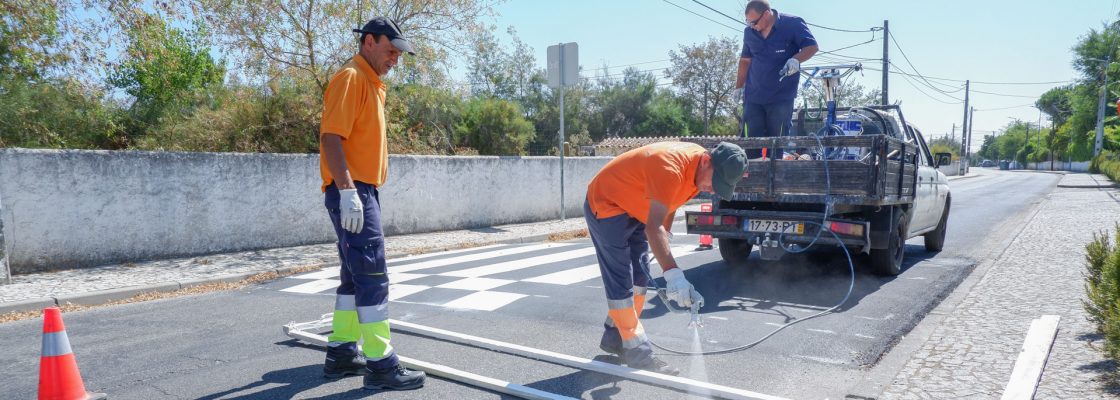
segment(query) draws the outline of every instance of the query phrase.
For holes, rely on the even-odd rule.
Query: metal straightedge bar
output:
[[[576,400],[573,398],[543,391],[497,379],[479,375],[437,364],[422,361],[397,355],[401,364],[408,368],[423,371],[428,374],[438,376],[488,390],[529,400]],[[282,327],[284,334],[292,338],[312,344],[325,347],[328,339],[320,333],[329,331],[332,319],[329,314],[319,320],[301,323],[290,323]]]

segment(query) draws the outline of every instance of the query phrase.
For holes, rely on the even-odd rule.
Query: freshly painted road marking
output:
[[[409,272],[424,269],[448,266],[460,263],[470,262],[505,256],[520,254],[530,252],[552,248],[564,248],[572,245],[561,245],[550,243],[540,244],[501,249],[480,253],[426,261],[394,267],[390,265],[389,270],[392,272]]]
[[[586,247],[579,249],[516,260],[460,270],[452,271],[439,274],[444,276],[465,277],[478,277],[520,270],[554,262],[559,262],[596,254],[594,247]]]
[[[422,291],[431,288],[428,286],[404,284],[390,284],[389,290],[388,301],[396,301],[402,298]]]
[[[491,292],[483,291],[470,294],[443,304],[444,307],[485,311],[492,311],[502,307],[527,296],[523,294],[500,292]]]
[[[492,289],[515,282],[517,281],[512,280],[497,279],[477,277],[475,278],[465,278],[436,286],[437,288],[450,289],[470,290],[475,291],[484,291]]]
[[[327,279],[323,280],[316,280],[284,289],[280,290],[286,292],[312,294],[335,288],[340,285],[340,281],[331,279]]]
[[[529,282],[542,283],[558,285],[568,285],[600,277],[600,272],[598,264],[584,266],[570,269],[526,279],[524,281]]]

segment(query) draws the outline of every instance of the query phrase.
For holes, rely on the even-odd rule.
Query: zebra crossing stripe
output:
[[[465,277],[478,277],[514,271],[538,266],[544,264],[568,260],[596,254],[593,246],[579,249],[516,260],[461,270],[451,271],[439,274],[444,276]]]
[[[309,294],[313,294],[338,287],[342,283],[338,280],[330,279],[325,279],[321,280],[316,280],[283,289],[280,291]]]
[[[561,244],[547,243],[501,249],[482,253],[472,254],[426,261],[399,266],[389,266],[390,273],[395,272],[408,272],[425,269],[448,266],[461,263],[470,262],[505,256],[520,254],[552,248],[564,248],[572,246],[571,244]]]

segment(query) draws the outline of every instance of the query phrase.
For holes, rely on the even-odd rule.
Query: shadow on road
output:
[[[788,254],[778,261],[762,261],[755,252],[745,267],[731,267],[720,260],[685,270],[687,278],[705,298],[705,305],[701,312],[708,313],[733,310],[781,316],[787,323],[795,318],[779,310],[778,305],[823,309],[834,306],[842,299],[851,284],[851,270],[842,250],[832,248],[811,251],[801,254]],[[835,312],[841,312],[858,304],[862,298],[875,292],[896,277],[882,277],[870,273],[865,255],[851,254],[855,272],[855,281],[850,298]],[[928,252],[921,245],[906,245],[902,274],[916,264],[934,257],[938,253]],[[655,295],[651,295],[647,308],[643,311],[642,318],[655,318],[670,312]],[[664,280],[657,277],[658,287],[664,287]]]
[[[623,379],[614,376],[582,370],[569,374],[535,382],[526,386],[537,389],[579,398],[608,399],[618,396],[621,390],[616,384]],[[619,364],[620,360],[612,355],[598,355],[593,360],[614,364]],[[564,389],[557,392],[558,388]]]
[[[333,382],[322,377],[322,364],[315,364],[298,367],[267,372],[257,381],[239,387],[198,398],[201,400],[230,399],[271,399],[292,398],[299,394],[324,384]],[[362,390],[359,383],[355,383],[359,386],[357,390],[325,397],[333,399],[354,399],[368,397],[372,392]],[[256,389],[269,385],[267,389],[257,391]]]

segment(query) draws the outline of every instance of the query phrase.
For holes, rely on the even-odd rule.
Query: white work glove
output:
[[[703,308],[704,304],[704,299],[697,290],[693,288],[690,293],[691,299],[694,304],[699,308]]]
[[[339,203],[341,227],[345,230],[356,234],[360,232],[364,223],[364,217],[363,206],[356,189],[339,189],[340,197]]]
[[[791,76],[800,73],[800,63],[796,58],[791,58],[787,60],[780,73],[780,75],[785,76]]]
[[[664,277],[666,281],[666,294],[669,300],[673,301],[683,307],[688,307],[692,306],[694,294],[701,302],[703,300],[695,290],[693,286],[685,277],[682,270],[678,267],[664,271]]]

